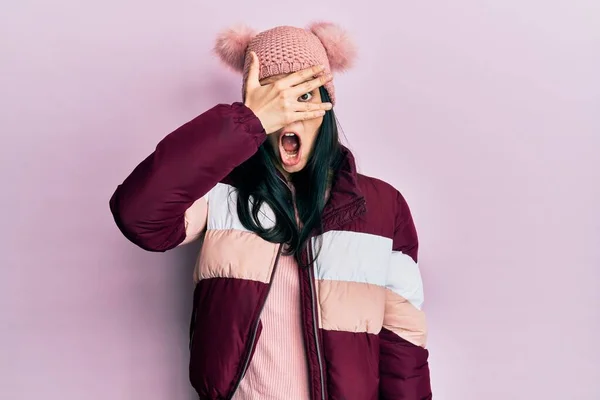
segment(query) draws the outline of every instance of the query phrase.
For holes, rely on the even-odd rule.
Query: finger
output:
[[[305,82],[293,87],[293,88],[289,89],[291,94],[295,96],[300,96],[303,94],[308,93],[332,80],[332,74],[325,74],[320,76],[309,81]]]
[[[249,69],[246,85],[247,88],[254,88],[260,86],[259,77],[259,61],[256,53],[252,51],[251,54],[252,59],[250,64]]]
[[[298,112],[292,113],[294,114],[292,118],[294,122],[297,121],[314,119],[319,118],[325,115],[325,110],[317,110],[319,111]]]
[[[292,106],[293,111],[307,112],[314,111],[327,111],[332,109],[332,104],[328,102],[319,103],[301,102],[294,102]]]
[[[320,73],[324,70],[324,66],[320,65],[310,67],[296,72],[286,77],[281,79],[281,82],[284,87],[290,87],[295,86],[313,78],[316,75]]]

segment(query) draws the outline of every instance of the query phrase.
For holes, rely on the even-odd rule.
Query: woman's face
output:
[[[284,127],[280,130],[269,135],[268,140],[277,159],[277,163],[283,173],[287,175],[301,171],[307,164],[313,151],[314,145],[322,123],[323,117],[313,119],[294,122]],[[319,87],[311,92],[305,94],[298,98],[298,102],[322,103]],[[290,74],[280,74],[265,79],[261,81],[262,85],[270,84]]]

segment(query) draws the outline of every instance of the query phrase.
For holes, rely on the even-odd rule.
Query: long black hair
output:
[[[237,190],[237,209],[238,217],[245,228],[255,233],[265,240],[274,243],[285,243],[285,254],[293,255],[300,265],[305,266],[310,265],[316,258],[315,254],[303,262],[301,256],[311,236],[322,231],[322,215],[326,201],[326,192],[342,160],[342,150],[339,138],[337,122],[332,109],[325,114],[318,134],[315,140],[314,149],[304,169],[289,176],[295,192],[295,200],[301,225],[297,224],[294,207],[294,196],[283,175],[278,172],[276,156],[271,145],[266,141],[253,156],[234,171]],[[272,208],[276,218],[274,226],[265,227],[260,223],[259,216],[263,202]],[[323,102],[330,102],[330,97],[322,86],[319,90]]]

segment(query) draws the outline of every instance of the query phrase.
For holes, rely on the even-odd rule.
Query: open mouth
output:
[[[296,133],[292,132],[283,132],[280,137],[280,154],[282,163],[286,166],[293,166],[297,164],[300,160],[301,150],[301,144],[300,137]]]

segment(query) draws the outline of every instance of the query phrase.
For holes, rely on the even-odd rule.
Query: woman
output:
[[[227,31],[218,37],[216,51],[225,63],[243,73],[243,102],[217,105],[165,137],[114,193],[109,206],[122,233],[139,247],[151,251],[165,251],[202,237],[202,249],[194,274],[196,284],[190,338],[190,381],[202,399],[338,399],[343,400],[396,399],[431,399],[424,315],[421,310],[422,286],[417,263],[417,237],[410,211],[402,195],[387,183],[357,173],[352,153],[340,144],[333,109],[335,94],[331,72],[348,68],[355,53],[344,32],[334,24],[318,22],[307,29],[283,26],[255,34],[246,29]]]

